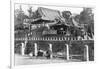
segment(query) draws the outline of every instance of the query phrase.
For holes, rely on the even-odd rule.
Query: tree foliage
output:
[[[92,10],[91,8],[84,8],[82,12],[80,14],[80,23],[85,24],[93,23],[94,22],[94,18],[93,20],[94,17],[94,13],[93,15]]]
[[[14,22],[15,30],[24,30],[24,24],[23,26],[24,20],[25,19],[29,17],[26,15],[25,14],[20,5],[20,9],[15,9],[14,14]]]

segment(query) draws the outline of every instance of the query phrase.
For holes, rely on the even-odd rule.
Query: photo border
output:
[[[49,5],[45,4],[36,4],[32,3],[34,4],[30,3],[18,3],[17,1],[17,3],[11,0],[10,3],[10,68],[12,69],[16,67],[15,64],[15,60],[14,47],[14,16],[15,12],[14,14],[15,4],[19,4],[30,5],[35,5],[39,6],[37,5],[42,6],[49,6],[62,7],[67,7],[80,8],[91,8],[95,10],[95,6],[85,6],[71,5],[55,5],[47,4]],[[91,62],[95,63],[95,57],[94,57],[94,61],[89,61],[88,63],[92,63]],[[81,62],[71,62],[72,63],[79,63],[80,65]],[[95,44],[95,35],[94,37],[94,46]],[[82,62],[83,63],[87,63],[88,62]],[[94,56],[95,56],[95,51],[94,52]],[[62,64],[66,64],[68,63],[64,63]],[[24,66],[26,65],[21,65]],[[32,65],[27,65],[30,66]],[[93,18],[95,19],[95,17]],[[95,20],[93,21],[95,22]],[[93,49],[95,50],[95,48]],[[94,12],[94,14],[95,14],[95,13]],[[95,29],[94,28],[94,30],[95,30]],[[19,67],[19,66],[18,65],[18,67]]]

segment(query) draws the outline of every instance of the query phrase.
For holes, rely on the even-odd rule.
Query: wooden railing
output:
[[[15,38],[15,40],[32,40],[36,41],[40,40],[47,41],[61,41],[72,40],[76,40],[74,41],[79,40],[94,40],[89,38],[87,39],[85,39],[77,37],[78,38],[74,37],[33,37],[31,38],[26,39],[28,38]]]

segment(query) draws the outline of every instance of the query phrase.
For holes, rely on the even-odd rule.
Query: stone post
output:
[[[51,60],[53,58],[52,51],[52,44],[49,44],[49,49],[51,53],[50,56]]]
[[[34,52],[35,58],[37,55],[38,51],[37,47],[37,43],[34,43],[34,50],[35,48]]]
[[[87,61],[89,61],[89,49],[88,45],[85,45],[84,52],[84,59]]]
[[[69,45],[68,44],[64,44],[66,45],[66,59],[69,60]]]
[[[25,44],[23,43],[21,43],[21,54],[22,56],[25,55]]]

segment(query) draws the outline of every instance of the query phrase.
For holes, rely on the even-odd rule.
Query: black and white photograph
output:
[[[15,3],[14,6],[14,28],[14,64],[15,66],[24,65],[29,65],[44,64],[62,63],[79,62],[89,62],[94,61],[94,8],[90,7],[84,7],[66,6],[68,5],[64,6],[49,5],[27,4]]]

